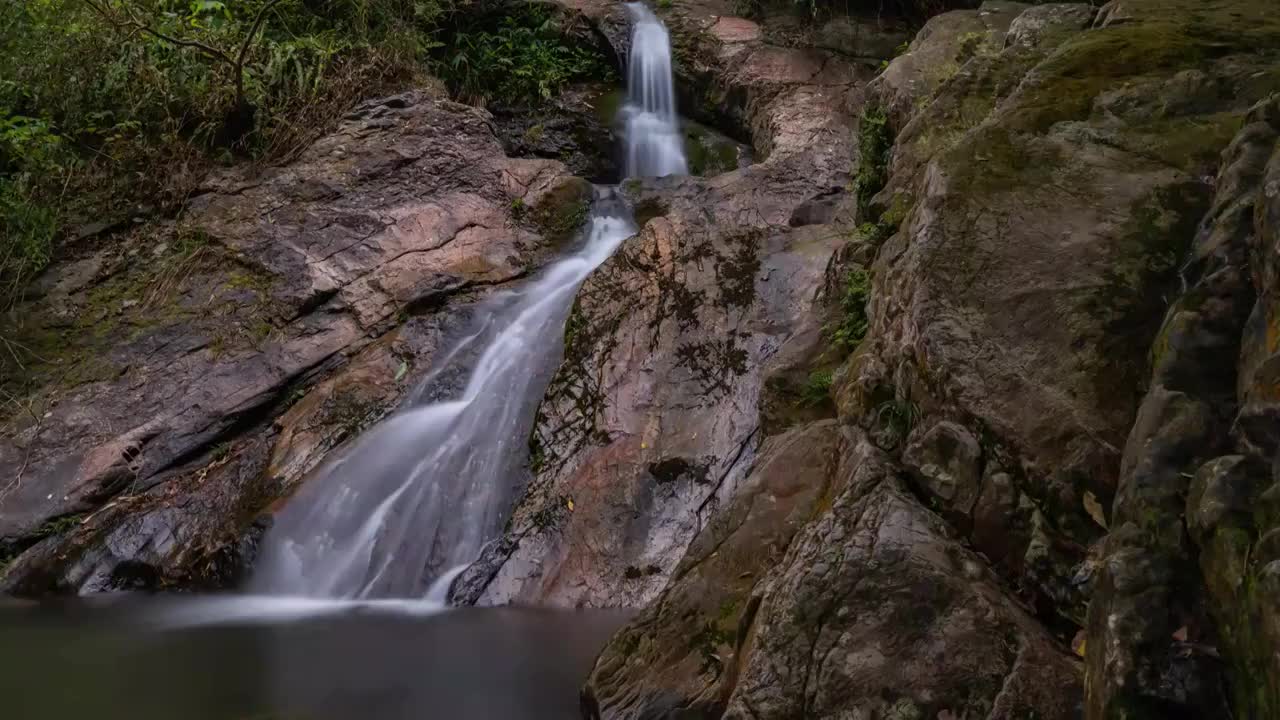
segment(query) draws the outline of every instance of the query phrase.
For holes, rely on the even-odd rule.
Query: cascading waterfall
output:
[[[633,26],[628,66],[628,97],[620,112],[626,149],[625,171],[628,177],[656,177],[687,174],[687,164],[676,110],[670,39],[667,29],[648,7],[639,3],[629,3],[627,7]]]
[[[478,354],[463,390],[455,399],[425,403],[423,387],[401,411],[362,436],[354,446],[311,478],[280,514],[264,541],[252,589],[262,594],[351,599],[415,597],[442,603],[452,577],[477,557],[485,544],[498,536],[514,494],[536,408],[560,354],[560,337],[578,287],[635,230],[628,211],[612,188],[598,188],[582,246],[575,254],[558,262],[521,289],[499,297],[479,310],[472,333],[438,364],[445,366]],[[633,27],[627,104],[623,110],[628,176],[661,176],[687,172],[675,108],[669,38],[660,21],[645,6],[631,4]]]

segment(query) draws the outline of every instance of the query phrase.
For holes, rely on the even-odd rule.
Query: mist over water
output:
[[[433,370],[433,376],[452,364],[473,362],[464,388],[449,400],[429,402],[411,396],[404,409],[380,424],[310,478],[280,514],[264,540],[250,591],[259,595],[362,600],[381,598],[419,598],[432,605],[444,603],[451,580],[479,555],[485,544],[498,536],[514,499],[536,410],[561,351],[564,324],[579,286],[635,229],[628,209],[612,188],[597,188],[581,248],[517,290],[500,294],[479,309],[470,332]],[[628,79],[628,99],[621,112],[629,177],[687,173],[674,97],[669,36],[659,20],[643,5],[629,4],[633,27]]]

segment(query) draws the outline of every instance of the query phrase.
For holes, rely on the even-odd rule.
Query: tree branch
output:
[[[236,62],[237,67],[243,67],[243,65],[254,38],[265,21],[267,12],[282,0],[271,0],[267,4],[262,7],[256,17],[248,33],[243,40]]]
[[[138,31],[151,35],[156,38],[177,46],[195,48],[214,58],[230,64],[234,67],[238,67],[235,60],[222,51],[199,41],[179,39],[160,32],[142,22],[127,7],[123,10],[129,19],[123,21],[96,0],[83,0],[96,12],[109,22],[126,27],[131,27]],[[273,5],[280,0],[274,0]]]
[[[255,18],[253,23],[243,40],[234,66],[236,74],[236,87],[237,105],[244,106],[244,85],[243,81],[244,73],[243,67],[249,50],[256,35],[265,21],[267,12],[282,0],[271,0],[262,7]]]

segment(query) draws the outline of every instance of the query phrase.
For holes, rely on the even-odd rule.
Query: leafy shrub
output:
[[[867,333],[869,322],[866,307],[871,288],[871,274],[861,267],[856,267],[848,272],[843,295],[840,300],[841,319],[831,332],[831,340],[836,347],[847,352],[855,349]]]
[[[51,260],[58,228],[72,223],[120,217],[142,205],[161,211],[178,209],[212,164],[240,159],[274,160],[290,156],[333,125],[358,99],[421,83],[429,66],[441,71],[460,94],[525,100],[550,97],[567,81],[608,72],[599,53],[565,45],[546,9],[527,3],[513,5],[487,0],[8,0],[0,17],[0,234],[0,310],[9,304],[29,278]],[[456,47],[444,49],[441,39],[454,41]]]
[[[442,45],[433,66],[455,95],[469,101],[492,100],[509,104],[528,104],[551,98],[568,83],[582,79],[609,80],[614,72],[601,53],[592,48],[568,44],[556,19],[545,6],[526,4],[513,11],[509,10],[495,23],[493,16],[472,18],[469,23],[458,26]]]
[[[801,405],[812,407],[821,405],[830,399],[830,393],[834,378],[834,373],[830,370],[816,371],[810,374],[801,390]]]

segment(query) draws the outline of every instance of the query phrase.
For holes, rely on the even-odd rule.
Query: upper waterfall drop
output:
[[[676,107],[670,38],[667,29],[648,7],[640,3],[628,3],[627,8],[632,22],[631,45],[628,61],[628,87],[627,100],[620,111],[626,153],[625,172],[628,177],[656,177],[688,174],[688,169]]]

